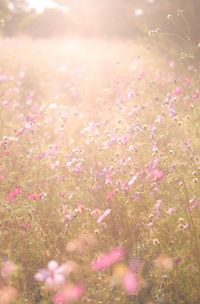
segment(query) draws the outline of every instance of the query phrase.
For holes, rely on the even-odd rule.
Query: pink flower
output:
[[[157,219],[160,217],[160,210],[161,208],[162,200],[157,200],[155,205],[154,206],[154,214]]]
[[[106,178],[105,183],[107,185],[112,183],[112,174],[113,173],[109,172],[106,174]]]
[[[7,279],[14,273],[16,269],[16,265],[11,261],[7,260],[8,261],[3,262],[1,269],[1,274],[2,278]]]
[[[32,193],[30,194],[26,197],[30,200],[33,200],[34,201],[38,199],[38,195],[36,193]]]
[[[182,87],[176,87],[175,92],[174,90],[174,95],[177,96],[183,93],[183,91]]]
[[[41,199],[43,199],[47,196],[46,192],[43,192],[39,193],[39,199],[43,200]]]
[[[116,194],[115,191],[109,191],[106,196],[106,200],[110,202],[113,200]]]
[[[128,183],[128,185],[129,187],[133,185],[137,179],[138,178],[137,175],[135,177],[134,175]]]
[[[172,214],[177,210],[174,208],[170,208],[167,210],[167,214],[171,215]]]
[[[65,287],[59,292],[54,296],[53,301],[54,304],[61,304],[68,303],[79,300],[82,296],[84,292],[84,288],[81,283],[77,285],[67,286]]]
[[[97,222],[98,224],[102,223],[107,216],[111,213],[111,209],[106,209],[101,216],[98,217]]]
[[[20,226],[25,232],[29,230],[30,228],[30,224],[25,222],[20,225]]]
[[[19,187],[15,187],[15,189],[8,193],[7,198],[8,202],[11,203],[12,203],[15,198],[19,195],[20,195],[22,191],[21,190]]]
[[[138,283],[135,275],[132,271],[128,270],[127,270],[124,275],[122,281],[122,286],[126,293],[130,295],[136,294],[138,291]]]
[[[200,98],[200,92],[197,88],[197,91],[196,89],[192,95],[192,100],[195,101]]]
[[[153,169],[150,175],[151,180],[152,182],[156,182],[160,181],[165,178],[165,174],[162,170],[158,169]]]
[[[114,264],[118,262],[123,260],[125,253],[123,248],[121,247],[117,247],[110,251],[110,252],[100,256],[97,260],[92,262],[91,265],[93,271],[97,271],[109,268],[110,267]]]
[[[41,282],[43,282],[46,288],[49,289],[57,289],[63,287],[66,281],[66,275],[67,277],[72,270],[72,265],[70,261],[67,262],[61,265],[59,265],[55,260],[54,262],[53,260],[48,263],[47,269],[39,269],[37,273],[36,273],[34,277],[36,281]]]

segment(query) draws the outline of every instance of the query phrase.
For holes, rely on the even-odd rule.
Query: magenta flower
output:
[[[19,187],[15,187],[15,189],[8,193],[7,197],[7,201],[10,203],[12,203],[15,198],[18,198],[16,197],[22,193],[22,191]]]
[[[120,247],[117,247],[108,253],[101,255],[97,260],[92,262],[91,265],[93,271],[97,271],[109,268],[110,267],[114,264],[123,260],[125,253],[124,248]]]

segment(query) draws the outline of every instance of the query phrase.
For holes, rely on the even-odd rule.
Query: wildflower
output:
[[[195,198],[190,199],[189,203],[190,207],[189,205],[190,210],[194,209],[200,206],[200,200],[194,197]]]
[[[177,96],[182,94],[183,92],[183,88],[181,87],[176,87],[175,92],[174,90],[174,95]]]
[[[30,200],[36,201],[38,199],[38,195],[35,193],[31,193],[26,197]]]
[[[12,203],[15,198],[18,198],[16,197],[22,193],[22,191],[19,187],[15,187],[13,191],[12,189],[12,191],[8,193],[7,199],[9,203]]]
[[[198,88],[197,91],[196,89],[192,95],[192,100],[195,101],[199,99],[200,97],[200,91]]]
[[[111,213],[111,209],[106,209],[100,217],[98,217],[97,222],[98,224],[102,223],[107,216]]]
[[[56,261],[50,261],[48,264],[47,269],[40,269],[34,276],[36,281],[42,282],[44,283],[46,288],[49,289],[56,289],[62,287],[65,283],[65,277],[75,269],[72,267],[72,263],[74,262],[69,261],[65,263],[60,266],[58,264]]]
[[[3,262],[3,264],[1,268],[1,277],[5,279],[7,279],[14,273],[16,269],[16,265],[11,261],[7,260],[8,261]]]
[[[128,185],[129,187],[133,185],[137,179],[138,177],[136,174],[135,177],[134,175],[128,183]]]
[[[101,255],[97,260],[92,262],[91,265],[93,271],[97,271],[109,268],[110,267],[114,264],[118,262],[123,260],[125,253],[123,248],[121,247],[117,247],[108,253]]]
[[[115,285],[121,285],[125,292],[129,295],[133,295],[137,293],[139,288],[138,280],[137,279],[135,274],[127,265],[123,263],[119,263],[114,267],[113,272],[112,279],[112,283]]]
[[[109,191],[106,196],[106,200],[109,202],[113,200],[116,194],[116,192],[114,191]]]
[[[155,205],[154,208],[154,214],[157,219],[160,217],[160,210],[162,202],[161,200],[157,200]]]
[[[127,270],[124,275],[122,281],[122,285],[125,291],[128,295],[133,295],[137,293],[138,291],[138,282],[135,275],[132,271],[128,270]]]
[[[174,208],[170,208],[167,210],[167,214],[171,215],[172,214],[174,213],[176,209]]]
[[[152,182],[157,182],[163,180],[165,178],[165,174],[164,171],[163,171],[159,169],[155,169],[151,172],[150,177]]]
[[[83,296],[84,292],[84,288],[82,284],[79,284],[75,285],[68,285],[66,286],[62,289],[54,296],[53,301],[54,304],[59,304],[70,303],[78,300]]]

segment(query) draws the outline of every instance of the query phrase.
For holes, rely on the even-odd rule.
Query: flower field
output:
[[[186,62],[182,65],[169,54],[165,54],[152,44],[128,40],[117,40],[109,41],[97,39],[65,39],[33,40],[26,38],[0,39],[0,261],[0,304],[50,303],[57,304],[80,303],[105,304],[176,304],[200,304],[200,129],[200,101],[199,68],[197,64]]]

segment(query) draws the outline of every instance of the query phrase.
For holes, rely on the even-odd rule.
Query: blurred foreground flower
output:
[[[93,271],[97,271],[109,268],[110,267],[114,264],[123,260],[125,253],[124,248],[120,247],[116,247],[111,251],[110,252],[100,256],[97,260],[92,262],[91,265]]]
[[[65,263],[60,266],[59,265],[56,261],[50,261],[48,264],[47,269],[41,269],[36,273],[34,277],[36,281],[43,282],[44,282],[46,288],[49,289],[57,289],[63,286],[66,282],[66,277],[67,277],[73,272],[77,270],[77,265],[75,262],[69,261]]]
[[[17,296],[17,291],[14,287],[8,286],[7,286],[0,289],[0,303],[3,304],[7,304],[16,303],[15,300],[16,302]]]
[[[165,255],[160,255],[159,257],[154,260],[154,265],[158,268],[164,271],[171,271],[173,268],[173,259]]]
[[[3,279],[7,279],[14,273],[16,269],[16,265],[11,261],[8,260],[8,261],[3,262],[1,269],[1,276]]]
[[[56,304],[65,304],[70,303],[76,301],[80,299],[84,293],[84,288],[82,284],[77,284],[79,285],[72,285],[66,286],[55,295],[53,299],[53,303]]]
[[[112,279],[112,283],[115,285],[121,285],[125,292],[129,295],[133,295],[137,293],[139,289],[139,286],[138,281],[134,272],[128,268],[126,264],[122,263],[120,263],[114,267]]]
[[[156,182],[160,181],[165,178],[165,174],[162,170],[156,169],[154,169],[151,173],[150,175],[151,179],[152,182]]]

